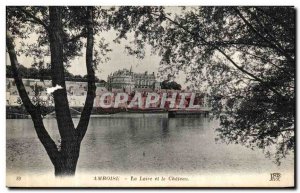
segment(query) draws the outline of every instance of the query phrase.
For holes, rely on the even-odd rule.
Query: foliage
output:
[[[6,11],[7,15],[7,30],[12,34],[14,39],[20,39],[21,47],[17,50],[17,54],[33,58],[32,66],[38,69],[43,73],[43,70],[50,68],[50,58],[49,35],[46,30],[49,30],[49,9],[45,6],[8,6]],[[83,49],[86,45],[84,39],[87,34],[85,26],[86,24],[86,14],[85,16],[86,7],[78,6],[66,6],[61,7],[63,27],[62,36],[64,43],[63,52],[64,50],[63,59],[65,68],[69,68],[71,60],[83,55]],[[97,21],[94,25],[94,33],[99,36],[99,40],[95,42],[94,51],[94,61],[93,59],[94,68],[97,69],[97,66],[101,63],[107,62],[109,59],[108,54],[111,50],[108,43],[101,37],[101,32],[109,30],[109,26],[107,23],[107,9],[100,7],[94,7],[94,14]]]
[[[127,47],[128,51],[141,59],[144,55],[145,44],[150,44],[153,52],[161,55],[160,73],[165,76],[170,74],[174,77],[183,71],[187,76],[186,81],[191,84],[191,87],[208,93],[214,115],[220,117],[221,123],[218,129],[219,139],[228,143],[240,143],[251,148],[261,148],[279,164],[281,159],[294,150],[295,146],[294,136],[295,118],[295,9],[291,7],[182,7],[181,11],[174,8],[158,7],[121,7],[116,9],[110,18],[110,22],[119,33],[116,42],[134,32],[134,40]]]
[[[181,85],[175,82],[176,81],[172,81],[170,82],[165,80],[165,82],[164,80],[161,84],[161,89],[170,89],[177,90],[181,90]]]

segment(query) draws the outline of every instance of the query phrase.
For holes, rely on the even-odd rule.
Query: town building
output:
[[[132,71],[132,67],[131,66],[130,70],[126,69],[119,70],[109,75],[107,79],[107,87],[109,91],[121,91],[131,93],[129,92],[138,91],[156,91],[161,89],[160,84],[160,82],[156,81],[156,78],[154,72],[152,73],[148,73],[147,71],[143,73],[135,73]]]
[[[95,83],[96,87],[96,94],[94,106],[98,106],[100,96],[104,93],[108,91],[117,92],[125,92],[129,93],[134,92],[150,92],[160,90],[160,83],[156,81],[154,73],[148,74],[147,72],[143,73],[133,73],[132,70],[123,69],[115,72],[109,76],[107,82],[103,81],[97,82]],[[34,92],[35,88],[39,87],[39,99],[44,100],[47,106],[53,106],[53,101],[49,100],[49,96],[46,89],[53,86],[51,80],[27,79],[23,79],[23,83],[29,97],[33,102],[37,97]],[[84,105],[88,87],[87,82],[71,81],[66,81],[66,89],[70,108],[71,107],[76,107]],[[6,78],[6,106],[21,106],[21,101],[15,82],[13,78]]]
[[[121,92],[125,92],[129,94],[129,101],[132,97],[131,95],[137,92],[142,93],[143,97],[146,98],[148,93],[154,92],[158,94],[162,97],[163,93],[167,93],[169,98],[174,93],[188,92],[183,90],[161,89],[160,82],[157,81],[154,73],[148,73],[147,71],[143,73],[134,73],[131,68],[130,70],[126,69],[119,70],[115,72],[108,76],[107,83],[103,80],[95,83],[96,87],[96,94],[94,104],[95,107],[99,107],[101,102],[101,96],[105,93],[110,92],[114,94]],[[27,79],[23,79],[23,83],[29,97],[33,101],[42,101],[42,105],[49,106],[53,106],[54,104],[53,97],[47,93],[47,88],[53,87],[51,80]],[[66,81],[66,90],[70,108],[71,107],[80,107],[84,106],[86,98],[88,86],[88,82],[70,81]],[[6,106],[20,106],[22,102],[18,93],[18,91],[13,78],[6,78]],[[104,99],[103,103],[110,103],[113,99],[105,98]],[[206,105],[201,99],[202,105]],[[178,97],[177,100],[181,100]]]
[[[29,97],[33,102],[36,97],[34,91],[36,87],[39,87],[39,98],[47,103],[46,106],[50,106],[53,105],[53,101],[50,100],[46,90],[48,88],[53,86],[51,80],[44,80],[42,81],[38,79],[23,79],[23,83]],[[68,100],[71,107],[83,106],[86,98],[87,92],[87,82],[66,81],[66,88]],[[17,106],[21,105],[21,101],[15,82],[13,78],[6,78],[6,105],[11,106]],[[107,91],[106,84],[102,83],[95,83],[96,87],[96,97]]]

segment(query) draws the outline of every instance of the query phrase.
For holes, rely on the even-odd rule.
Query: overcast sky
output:
[[[106,42],[108,42],[110,46],[108,47],[113,50],[107,55],[110,57],[110,60],[105,63],[101,63],[98,68],[100,70],[95,73],[101,79],[106,80],[107,76],[111,73],[124,68],[130,69],[131,65],[134,72],[138,72],[141,73],[147,71],[150,73],[155,72],[157,75],[160,59],[159,55],[151,55],[150,46],[145,49],[146,54],[144,59],[138,59],[134,56],[127,53],[125,49],[125,44],[128,44],[129,41],[124,41],[120,44],[114,43],[112,40],[116,38],[115,31],[111,31],[102,33],[100,37],[104,37]],[[72,65],[69,70],[75,74],[81,74],[81,75],[86,73],[86,69],[83,71],[82,67],[85,68],[85,57],[77,57],[73,62],[72,60]],[[82,66],[81,68],[78,66]]]
[[[109,74],[117,70],[125,68],[129,69],[132,65],[133,72],[143,72],[147,71],[152,73],[153,72],[157,73],[159,65],[160,57],[157,55],[152,55],[150,51],[150,45],[145,50],[146,54],[144,59],[138,59],[134,56],[127,53],[125,49],[125,42],[126,44],[130,41],[124,41],[120,44],[112,42],[115,37],[116,39],[115,31],[111,31],[109,32],[105,32],[101,33],[101,36],[95,36],[95,43],[101,37],[105,37],[105,42],[109,43],[109,48],[113,50],[108,53],[110,60],[106,62],[99,65],[98,70],[95,74],[101,79],[106,79]],[[86,75],[85,56],[85,47],[83,50],[83,56],[79,56],[70,62],[72,66],[68,70],[72,73],[76,75],[80,74],[81,75]],[[19,63],[27,67],[31,66],[33,62],[33,57],[29,56],[21,55],[18,58]],[[21,49],[21,41],[25,41],[27,43],[31,43],[36,41],[36,37],[32,36],[31,38],[26,40],[16,39],[15,42],[16,46],[16,50]],[[7,56],[7,65],[10,65],[10,61]],[[49,62],[49,58],[45,57],[45,61]]]
[[[116,31],[112,30],[106,32],[101,32],[101,34],[96,34],[95,38],[95,42],[99,41],[101,37],[104,38],[105,42],[109,43],[109,48],[113,50],[108,55],[111,59],[105,63],[101,63],[98,68],[96,72],[96,76],[100,79],[107,80],[107,76],[112,73],[120,69],[126,68],[129,69],[132,65],[133,72],[142,73],[146,71],[150,73],[154,72],[157,76],[160,60],[160,56],[151,54],[151,47],[147,46],[145,49],[145,55],[144,59],[137,59],[135,56],[127,54],[125,50],[125,45],[129,43],[132,39],[128,38],[128,40],[122,40],[121,44],[114,43],[113,41],[116,37]],[[86,75],[85,58],[85,49],[83,49],[83,56],[76,58],[70,62],[71,66],[68,70],[75,75]],[[19,63],[27,67],[31,66],[33,62],[33,58],[29,56],[22,55],[18,57]],[[33,34],[28,40],[15,39],[16,49],[20,49],[21,47],[20,41],[22,41],[30,44],[37,41],[37,36]],[[165,12],[170,12],[174,15],[180,12],[181,9],[178,7],[167,7]],[[184,87],[185,75],[182,73],[180,77],[176,77],[174,80],[179,83]],[[50,62],[49,56],[48,58],[45,58],[45,62]],[[160,77],[156,77],[160,82],[164,79]],[[7,65],[11,65],[9,59],[7,59]]]
[[[120,69],[124,68],[128,69],[132,66],[133,72],[140,73],[144,73],[146,70],[149,74],[153,72],[158,76],[158,71],[160,59],[161,59],[159,55],[151,54],[151,47],[147,46],[145,49],[145,57],[142,59],[138,59],[134,56],[127,53],[125,49],[125,41],[121,44],[114,43],[111,39],[116,37],[111,35],[112,33],[105,32],[100,35],[106,39],[106,41],[110,44],[109,48],[113,50],[108,54],[110,60],[104,63],[100,63],[96,72],[96,76],[100,79],[107,80],[107,76],[112,73]],[[77,57],[71,61],[70,66],[68,70],[75,75],[86,75],[85,56],[84,51],[82,56]],[[27,67],[31,66],[33,62],[33,58],[29,56],[21,55],[18,58],[19,63]],[[185,77],[182,73],[182,75],[174,80],[184,86]],[[15,40],[17,50],[21,47],[20,42],[22,40]],[[7,65],[10,65],[10,61],[7,56]],[[157,80],[163,81],[162,77],[157,77]],[[35,38],[31,38],[31,40],[26,40],[30,42]],[[49,58],[45,60],[46,62]]]

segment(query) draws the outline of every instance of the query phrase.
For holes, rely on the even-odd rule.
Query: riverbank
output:
[[[148,109],[136,109],[114,108],[104,108],[94,107],[92,111],[91,117],[151,117],[156,116],[154,117],[160,116],[167,117],[169,112],[165,109],[156,109],[152,108]],[[23,106],[7,106],[6,109],[6,119],[29,119],[30,117],[29,113],[26,110]],[[54,107],[42,107],[41,109],[43,117],[46,118],[55,118],[55,114]],[[80,117],[83,107],[71,107],[70,110],[72,118],[76,118]]]
[[[91,117],[118,117],[122,118],[131,117],[159,117],[176,118],[181,117],[192,118],[209,117],[209,111],[205,110],[171,110],[156,108],[141,109],[113,108],[106,108],[94,107],[91,114]],[[20,106],[7,106],[6,109],[6,119],[29,119],[30,116],[24,107]],[[54,107],[42,107],[41,109],[43,118],[56,118]],[[71,107],[70,110],[72,118],[80,118],[82,110],[82,107]]]

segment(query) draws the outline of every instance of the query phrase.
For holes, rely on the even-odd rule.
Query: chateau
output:
[[[126,69],[119,70],[109,75],[107,79],[107,87],[109,91],[123,91],[127,92],[138,91],[143,91],[143,90],[147,91],[151,90],[156,91],[161,89],[160,84],[160,82],[156,81],[156,78],[154,72],[149,74],[148,74],[147,70],[145,73],[136,73],[132,72],[132,68],[131,66],[130,70]]]

